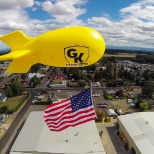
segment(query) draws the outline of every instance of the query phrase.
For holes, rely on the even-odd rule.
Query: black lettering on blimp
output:
[[[78,60],[81,64],[83,62],[82,57],[84,53],[80,53],[78,56],[78,53],[75,52],[78,50],[71,48],[73,49],[69,49],[67,52],[67,56],[71,58],[74,58],[74,63],[78,63]]]

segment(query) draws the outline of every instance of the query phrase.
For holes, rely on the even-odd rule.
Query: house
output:
[[[29,79],[33,78],[35,76],[38,78],[44,77],[44,74],[36,73],[29,73],[28,76]]]
[[[116,90],[106,90],[106,92],[105,90],[106,94],[111,95],[116,95]]]
[[[92,82],[91,85],[92,83],[92,87],[101,87],[101,83],[99,82]]]
[[[60,88],[65,87],[67,86],[66,81],[65,79],[65,81],[61,81],[61,83],[49,83],[48,87],[49,86],[51,88],[58,87],[62,87]]]
[[[78,82],[76,81],[70,81],[69,84],[70,87],[78,87]]]
[[[62,82],[62,81],[66,81],[66,78],[64,74],[56,74],[54,75],[53,75],[51,79],[52,83],[59,84],[63,83]]]
[[[0,92],[0,102],[4,102],[8,99],[7,98],[6,94],[2,92],[1,94]]]

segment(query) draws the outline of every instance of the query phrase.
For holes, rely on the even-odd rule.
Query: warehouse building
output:
[[[106,154],[103,147],[98,131],[94,120],[77,126],[75,127],[70,127],[67,129],[60,132],[54,132],[50,131],[43,119],[43,111],[37,111],[35,112],[31,112],[31,113],[26,121],[17,138],[13,146],[12,146],[10,154],[39,154],[69,154],[85,154],[89,153],[98,154]]]
[[[154,154],[154,112],[138,112],[140,113],[136,113],[124,115],[118,116],[119,131],[119,135],[122,140],[126,146],[136,154]]]

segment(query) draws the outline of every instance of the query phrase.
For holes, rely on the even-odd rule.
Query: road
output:
[[[85,88],[80,87],[78,88],[61,87],[57,87],[51,88],[45,87],[47,88],[41,87],[37,88],[28,88],[25,90],[30,91],[35,89],[36,90],[42,90],[43,89],[48,91],[57,90],[85,90]],[[119,90],[123,88],[121,87],[92,87],[92,89],[97,90],[103,90],[101,91],[110,90]],[[138,88],[138,89],[142,87],[138,86],[134,86],[134,88]]]
[[[35,92],[34,94],[33,92],[30,98],[25,105],[18,114],[11,125],[10,126],[9,128],[2,138],[1,137],[0,144],[0,153],[2,154],[2,151],[5,146],[6,146],[8,141],[16,128],[24,115],[28,109],[30,105],[32,100],[33,100],[35,96]],[[13,140],[10,145],[8,149],[9,152],[11,148],[15,139],[13,139]],[[17,135],[14,137],[16,138],[18,134],[20,132],[17,132]]]
[[[48,77],[49,77],[52,72],[53,74],[53,66],[48,73],[47,71],[43,79],[40,84],[35,87],[38,88],[44,88],[42,89],[46,88],[47,85],[49,81]]]

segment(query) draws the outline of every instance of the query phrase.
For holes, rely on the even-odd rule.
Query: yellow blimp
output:
[[[7,44],[11,48],[11,52],[5,55],[0,56],[0,60],[12,60],[12,62],[8,68],[5,73],[27,73],[30,68],[33,64],[40,63],[46,65],[58,67],[84,67],[95,63],[103,56],[105,49],[105,42],[101,34],[97,31],[91,28],[83,26],[74,26],[70,27],[67,27],[54,30],[45,33],[33,38],[27,36],[22,32],[18,30],[8,34],[1,36],[0,39]]]

